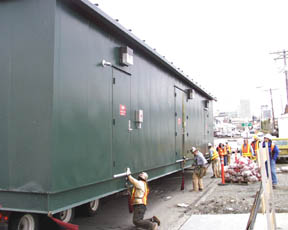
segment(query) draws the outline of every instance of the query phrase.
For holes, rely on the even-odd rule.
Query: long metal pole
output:
[[[283,54],[284,66],[284,70],[286,82],[286,91],[287,101],[285,111],[286,113],[287,111],[286,110],[288,110],[288,72],[286,68],[286,52],[287,51],[283,50]]]
[[[274,132],[275,128],[275,124],[274,109],[273,102],[272,89],[271,88],[269,89],[270,93],[271,100],[272,114],[273,123],[272,128],[273,128],[272,132]]]

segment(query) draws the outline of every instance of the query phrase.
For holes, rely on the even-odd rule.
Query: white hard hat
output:
[[[197,149],[194,147],[192,147],[191,151],[192,153],[196,151]]]
[[[212,144],[210,143],[208,143],[208,147],[212,147]]]
[[[147,181],[148,177],[148,174],[146,172],[142,172],[137,176],[140,178],[146,181]]]
[[[269,134],[267,134],[263,137],[266,138],[270,140],[272,140],[272,135],[268,133]]]

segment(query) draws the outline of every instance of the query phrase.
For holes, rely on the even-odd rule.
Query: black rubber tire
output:
[[[94,202],[92,201],[90,202],[82,205],[78,207],[77,208],[77,214],[80,216],[91,217],[96,215],[99,211],[100,207],[100,202],[101,204],[100,200],[97,201],[98,203],[96,210],[94,205],[94,208],[91,207],[91,202]]]
[[[66,223],[71,223],[73,220],[75,216],[75,209],[73,208],[69,209],[66,210],[55,214],[54,217]],[[66,211],[72,212],[68,215],[71,217],[67,218],[69,217],[66,218],[66,215],[63,219],[63,212],[68,212]]]
[[[32,221],[34,226],[35,227],[31,226],[31,230],[40,230],[39,225],[39,217],[37,214],[25,213],[19,213],[15,212],[10,215],[8,225],[8,230],[16,230],[21,229],[20,227],[21,223],[22,225],[24,220],[23,218],[26,218],[26,224],[28,220],[28,222],[32,223]]]

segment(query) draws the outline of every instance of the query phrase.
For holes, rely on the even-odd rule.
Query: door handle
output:
[[[128,123],[128,131],[130,132],[134,130],[131,128],[131,120],[129,120]]]

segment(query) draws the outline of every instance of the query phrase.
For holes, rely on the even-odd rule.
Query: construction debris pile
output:
[[[225,181],[228,182],[254,182],[259,181],[261,180],[261,176],[260,169],[256,163],[248,158],[244,157],[240,157],[239,159],[235,160],[235,162],[229,165],[224,167],[225,177]]]

